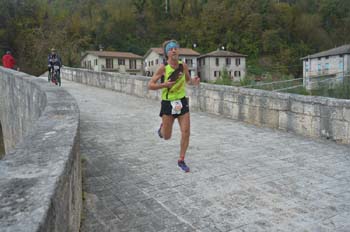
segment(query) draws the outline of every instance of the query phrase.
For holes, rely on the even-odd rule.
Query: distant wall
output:
[[[3,132],[6,154],[0,161],[0,231],[5,232],[58,231],[79,231],[82,200],[81,193],[81,176],[79,142],[79,110],[75,99],[63,89],[50,84],[45,81],[29,75],[0,67],[0,119]]]
[[[3,140],[2,128],[1,121],[0,122],[0,159],[4,156],[5,152]]]
[[[214,114],[220,115],[259,126],[264,126],[278,129],[314,138],[324,138],[333,140],[339,143],[350,144],[350,101],[323,97],[319,97],[305,96],[293,94],[272,92],[267,91],[201,83],[199,87],[189,87],[187,93],[190,98],[190,102],[191,108]],[[80,69],[65,68],[62,73],[64,78],[81,83],[89,85],[113,90],[142,97],[154,99],[160,99],[160,91],[152,91],[147,89],[148,77],[96,72]]]

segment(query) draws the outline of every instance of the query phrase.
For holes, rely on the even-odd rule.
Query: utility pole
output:
[[[165,0],[165,12],[168,13],[168,0]]]

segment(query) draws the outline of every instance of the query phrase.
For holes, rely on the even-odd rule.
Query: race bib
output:
[[[59,70],[61,68],[59,66],[55,65],[54,66],[54,70]]]
[[[181,100],[174,100],[176,101],[172,101],[170,102],[172,107],[172,114],[180,114],[181,112],[181,110],[183,106]]]

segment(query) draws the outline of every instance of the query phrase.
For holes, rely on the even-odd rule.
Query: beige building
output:
[[[309,89],[317,88],[319,82],[324,82],[328,80],[336,82],[340,82],[343,81],[344,76],[349,75],[350,71],[350,44],[327,50],[301,58],[303,65],[303,76],[304,86]]]
[[[164,53],[162,48],[150,48],[144,56],[144,74],[148,76],[152,76],[156,71],[158,69],[159,65],[165,62],[164,59]],[[194,74],[197,70],[197,58],[200,54],[197,52],[191,49],[187,48],[180,48],[179,51],[179,59],[186,63],[188,65],[190,73],[190,75],[192,71]]]
[[[101,71],[116,72],[142,75],[142,57],[138,55],[132,53],[126,52],[104,51],[86,51],[81,59],[81,67],[83,68],[90,69],[96,71]]]
[[[241,54],[233,52],[225,51],[221,50],[217,50],[212,52],[199,56],[197,60],[198,66],[198,74],[201,78],[201,80],[208,81],[214,81],[219,78],[223,70],[226,69],[228,73],[232,80],[238,81],[244,78],[246,74],[246,55]]]

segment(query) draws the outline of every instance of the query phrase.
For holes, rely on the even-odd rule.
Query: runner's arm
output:
[[[175,82],[171,82],[169,81],[162,83],[160,83],[158,82],[160,78],[164,75],[165,71],[165,66],[163,65],[161,65],[156,72],[152,77],[148,84],[148,88],[151,90],[157,90],[163,88],[170,88],[173,84],[174,86]]]
[[[188,65],[185,63],[183,63],[185,75],[186,81],[187,84],[192,85],[198,85],[200,81],[200,78],[197,76],[193,78],[192,79],[189,73]]]

